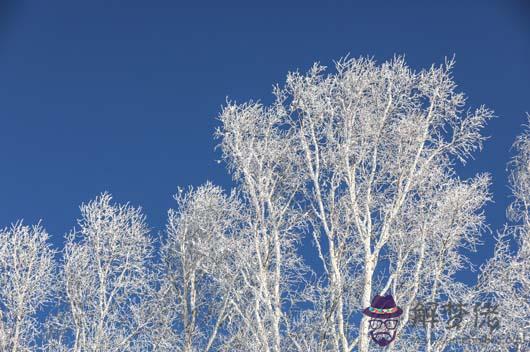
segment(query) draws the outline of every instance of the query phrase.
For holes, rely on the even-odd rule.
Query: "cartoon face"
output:
[[[388,345],[393,341],[396,335],[396,330],[398,325],[399,319],[392,318],[388,319],[373,319],[369,320],[369,333],[373,341],[377,343],[378,345],[383,347]]]

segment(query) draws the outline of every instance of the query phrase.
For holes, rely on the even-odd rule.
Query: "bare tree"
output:
[[[224,158],[237,184],[245,210],[241,235],[246,253],[242,254],[248,260],[241,260],[237,269],[244,283],[245,293],[235,302],[242,320],[246,322],[245,331],[239,330],[238,340],[244,350],[255,351],[282,351],[288,342],[284,341],[282,332],[289,326],[289,320],[291,316],[288,311],[297,304],[293,292],[304,274],[304,267],[297,251],[302,216],[296,206],[294,200],[302,185],[301,173],[291,154],[296,142],[295,136],[281,127],[287,114],[280,97],[270,108],[255,102],[240,105],[231,102],[223,110],[220,117],[222,125],[217,132]]]
[[[54,257],[55,253],[48,245],[48,234],[40,225],[28,226],[19,222],[0,231],[0,351],[33,351],[37,345],[37,339],[41,337],[42,326],[37,316],[45,304],[50,303],[54,296],[54,280],[56,276]]]
[[[145,351],[151,348],[150,330],[157,322],[158,314],[152,301],[156,298],[153,276],[149,269],[153,249],[144,218],[139,209],[126,205],[116,205],[111,203],[111,196],[105,193],[88,203],[81,206],[82,217],[79,221],[79,230],[69,235],[65,246],[63,271],[64,293],[67,310],[57,321],[66,336],[60,339],[72,351]]]
[[[362,58],[339,60],[335,73],[325,74],[324,66],[316,65],[306,74],[290,73],[284,88],[275,88],[275,101],[270,108],[254,103],[230,105],[222,111],[223,135],[232,137],[221,146],[229,154],[230,166],[236,176],[241,178],[255,208],[256,235],[274,238],[274,224],[270,228],[263,216],[278,219],[274,212],[284,215],[286,209],[300,207],[309,215],[310,230],[324,274],[311,295],[315,308],[322,311],[312,315],[316,329],[310,336],[318,335],[316,350],[368,351],[369,342],[365,317],[358,330],[355,320],[362,308],[370,305],[371,296],[390,288],[404,305],[425,297],[437,298],[450,289],[454,274],[466,262],[458,249],[462,247],[473,249],[483,224],[480,208],[488,198],[487,187],[490,179],[484,174],[467,181],[458,180],[454,171],[454,161],[465,161],[484,141],[479,131],[493,114],[484,106],[471,113],[463,113],[465,96],[457,91],[451,76],[452,60],[441,66],[414,73],[400,57],[378,66],[373,61]],[[270,194],[280,194],[281,206],[268,208]],[[431,346],[431,333],[427,333],[424,343]],[[425,284],[432,288],[429,292],[420,290]]]
[[[177,209],[168,212],[167,239],[161,248],[161,258],[163,265],[164,279],[171,289],[168,293],[171,298],[169,303],[173,311],[172,330],[165,337],[171,337],[173,348],[187,352],[196,351],[212,351],[221,349],[229,341],[229,321],[232,315],[232,306],[235,298],[234,293],[241,288],[236,286],[236,274],[231,258],[239,250],[234,232],[236,228],[240,210],[237,200],[234,196],[226,197],[220,188],[207,184],[185,193],[180,189],[176,195]]]
[[[165,237],[157,247],[151,238],[140,208],[115,204],[107,192],[82,207],[78,229],[67,235],[59,273],[54,271],[53,253],[46,244],[47,234],[38,226],[31,228],[19,224],[0,232],[0,349],[22,351],[39,348],[49,351],[173,351],[196,352],[231,351],[279,352],[336,351],[372,351],[363,309],[369,306],[373,295],[391,292],[403,310],[396,340],[385,350],[441,352],[463,348],[473,351],[474,346],[452,342],[458,333],[442,325],[417,328],[411,326],[413,307],[419,303],[446,301],[466,303],[488,295],[505,308],[516,303],[522,309],[512,321],[502,321],[517,335],[528,329],[530,253],[528,203],[530,195],[530,133],[518,138],[510,181],[516,199],[508,211],[516,225],[505,231],[499,240],[494,258],[484,267],[479,285],[473,288],[455,279],[456,273],[472,267],[466,252],[475,250],[486,227],[482,208],[489,199],[490,176],[482,173],[466,180],[456,176],[455,163],[465,163],[483,144],[482,128],[493,113],[486,107],[465,111],[465,96],[457,90],[451,74],[453,61],[418,71],[409,68],[401,57],[379,64],[366,58],[338,60],[332,72],[317,63],[306,73],[289,73],[284,86],[275,86],[271,105],[253,101],[241,104],[229,101],[220,114],[221,125],[216,132],[223,158],[236,184],[228,195],[211,183],[176,194],[176,209],[169,211]],[[45,334],[37,344],[39,324],[35,313],[54,296],[52,280],[56,279],[60,295],[44,326]],[[511,253],[507,235],[518,238],[518,252]],[[463,334],[473,333],[468,319],[464,323]]]
[[[492,351],[500,349],[506,350],[525,351],[530,348],[530,192],[530,132],[527,126],[525,131],[517,138],[514,147],[516,154],[509,165],[510,169],[509,183],[514,199],[507,211],[508,218],[511,222],[498,235],[494,256],[483,266],[479,280],[479,285],[490,300],[491,304],[497,308],[500,330],[500,336],[495,336],[495,344],[489,346]]]

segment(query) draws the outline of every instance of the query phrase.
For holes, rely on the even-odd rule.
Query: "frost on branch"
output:
[[[81,217],[78,222],[79,229],[68,236],[64,251],[64,261],[62,278],[66,311],[59,316],[56,329],[60,334],[53,343],[64,344],[72,351],[144,351],[150,348],[152,328],[160,317],[158,310],[153,307],[155,296],[154,283],[156,278],[149,268],[153,250],[144,217],[139,209],[126,205],[113,204],[111,196],[105,193],[81,207]]]
[[[51,303],[55,294],[54,281],[56,276],[54,257],[55,253],[48,245],[48,234],[40,225],[28,226],[19,221],[10,227],[0,230],[0,351],[29,351],[35,348],[37,339],[41,337],[37,315],[42,310],[44,306]]]
[[[236,267],[238,259],[236,255],[242,249],[235,233],[239,216],[240,206],[234,196],[226,197],[220,188],[207,184],[187,193],[180,189],[175,196],[177,204],[177,210],[170,210],[168,214],[167,237],[161,251],[165,283],[170,286],[169,297],[169,304],[173,313],[171,326],[175,327],[171,333],[173,346],[185,351],[213,351],[218,350],[227,343],[228,331],[232,328],[230,321],[233,314],[233,303],[236,298],[235,292],[242,289],[237,281]]]
[[[511,339],[504,339],[494,347],[507,350],[524,351],[530,348],[530,341],[528,337],[530,329],[530,214],[529,210],[530,190],[530,133],[527,126],[525,131],[517,138],[514,144],[515,155],[509,164],[509,183],[513,196],[513,201],[508,208],[507,214],[512,223],[507,224],[503,230],[498,233],[494,256],[482,267],[479,283],[483,293],[493,304],[498,305],[498,311],[508,313],[500,315],[501,332]]]
[[[279,283],[284,272],[297,272],[302,294],[297,297],[312,308],[294,314],[278,302],[270,315],[282,318],[260,328],[261,315],[254,320],[262,348],[276,351],[285,346],[297,350],[368,351],[369,345],[364,318],[360,330],[355,319],[378,291],[392,290],[403,306],[422,299],[437,300],[446,297],[470,297],[469,289],[455,281],[454,274],[465,267],[467,261],[462,249],[474,250],[485,223],[481,210],[488,199],[489,175],[479,175],[469,180],[461,180],[455,175],[454,166],[457,161],[464,162],[481,147],[484,137],[479,133],[493,112],[483,107],[465,112],[465,96],[457,90],[451,74],[452,61],[417,72],[408,67],[401,57],[378,65],[368,58],[338,60],[332,73],[317,63],[306,73],[289,73],[285,86],[274,88],[275,100],[269,107],[253,102],[238,104],[230,102],[224,109],[220,118],[223,124],[218,132],[224,157],[255,213],[251,215],[260,243],[273,238],[275,224],[291,223],[290,230],[280,230],[279,239],[307,236],[313,240],[315,257],[320,261],[316,281],[304,282],[295,260],[279,266],[280,279],[271,279]],[[442,330],[421,333],[419,346],[427,350],[444,345],[449,332]],[[409,316],[406,310],[396,345],[405,350],[410,332],[403,330]],[[277,253],[293,253],[288,240],[275,242],[282,249]],[[275,293],[263,284],[259,290],[274,298]],[[297,214],[302,215],[304,226],[295,225]],[[288,331],[283,338],[277,331]],[[288,293],[280,293],[280,302]]]
[[[338,60],[331,71],[316,63],[307,73],[289,72],[285,84],[275,86],[273,103],[228,101],[220,114],[216,135],[223,158],[234,181],[234,190],[228,194],[209,183],[197,188],[177,191],[175,210],[170,210],[163,239],[155,247],[140,209],[114,203],[107,193],[82,206],[78,229],[67,236],[59,281],[61,296],[47,322],[43,347],[50,351],[253,351],[257,352],[312,351],[368,352],[371,348],[366,319],[361,314],[375,295],[391,292],[403,311],[395,340],[386,351],[451,351],[455,331],[441,325],[424,329],[410,329],[411,307],[419,302],[457,301],[465,304],[480,298],[488,289],[501,288],[503,302],[523,302],[527,278],[516,273],[528,273],[526,240],[528,168],[526,136],[517,143],[521,156],[515,159],[511,183],[516,200],[510,210],[521,238],[519,254],[513,255],[501,241],[495,258],[483,272],[483,283],[475,288],[457,280],[455,275],[472,267],[467,254],[476,249],[486,228],[483,207],[489,200],[490,175],[480,173],[466,180],[458,177],[454,166],[467,162],[481,148],[484,137],[481,130],[494,113],[482,106],[474,110],[467,107],[465,95],[458,91],[452,76],[453,61],[415,72],[399,57],[380,64],[366,58]],[[13,340],[13,318],[6,318],[18,305],[2,306],[3,341],[28,346],[36,339],[26,332]],[[507,276],[515,284],[507,286],[493,279]],[[473,331],[466,321],[463,335]],[[495,263],[510,262],[509,270]],[[43,248],[35,258],[47,257]],[[11,258],[6,250],[0,259]]]

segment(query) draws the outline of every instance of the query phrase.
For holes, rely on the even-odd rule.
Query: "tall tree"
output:
[[[494,336],[496,342],[488,346],[491,351],[500,349],[504,350],[523,351],[530,349],[530,341],[529,337],[530,327],[530,131],[527,125],[525,131],[515,140],[514,147],[516,154],[509,164],[509,183],[513,196],[513,201],[507,210],[508,218],[510,222],[498,235],[494,255],[483,267],[479,279],[479,285],[492,306],[496,307],[497,313],[495,318],[499,320],[499,329]]]
[[[56,276],[56,266],[54,260],[55,253],[48,245],[48,234],[40,225],[28,226],[19,221],[10,227],[0,230],[0,351],[32,351],[37,347],[37,338],[41,338],[42,326],[39,321],[37,315],[45,305],[53,300],[55,293],[54,281]]]
[[[275,89],[275,101],[269,108],[256,103],[231,104],[222,112],[223,136],[232,136],[221,147],[230,157],[230,167],[241,180],[256,211],[252,217],[260,244],[275,239],[275,226],[267,221],[281,218],[286,209],[302,208],[309,217],[310,230],[324,275],[307,296],[319,313],[306,312],[305,319],[313,315],[315,330],[310,336],[314,350],[368,351],[367,319],[363,317],[358,330],[356,321],[362,308],[369,306],[373,294],[390,289],[405,307],[421,297],[437,298],[451,290],[454,272],[463,267],[464,258],[458,248],[473,247],[484,221],[479,211],[488,197],[489,177],[485,174],[464,182],[456,177],[454,167],[456,161],[464,162],[481,144],[484,138],[479,132],[493,113],[482,106],[470,114],[463,112],[466,97],[458,92],[451,76],[452,60],[441,66],[415,72],[400,57],[377,66],[371,59],[341,59],[336,65],[336,72],[325,74],[324,66],[316,65],[306,74],[290,73],[284,87]],[[262,287],[263,297],[281,301],[281,295]],[[281,315],[282,305],[275,304],[271,316]],[[424,345],[432,346],[432,332],[427,332]],[[278,194],[279,207],[267,198]],[[271,282],[281,282],[281,268]],[[308,341],[294,343],[301,351]],[[407,310],[402,324],[408,322]],[[309,336],[307,331],[296,336]]]
[[[155,278],[149,268],[153,249],[145,221],[140,209],[125,205],[113,204],[111,195],[105,193],[88,203],[81,206],[82,218],[78,221],[79,229],[68,236],[64,251],[63,279],[65,303],[68,309],[57,322],[65,335],[60,340],[70,351],[145,351],[152,347],[152,329],[158,322],[160,306],[152,303],[156,297]]]
[[[244,209],[241,235],[244,246],[246,261],[241,261],[236,269],[244,282],[245,294],[236,304],[239,309],[241,319],[247,323],[244,331],[239,331],[239,341],[245,341],[245,350],[254,351],[282,351],[288,342],[284,340],[283,333],[290,323],[291,315],[287,312],[298,303],[293,292],[304,274],[304,268],[296,246],[300,238],[301,214],[294,201],[302,185],[301,173],[291,154],[296,142],[295,136],[282,128],[286,114],[282,99],[279,95],[278,100],[268,108],[257,102],[242,104],[230,102],[223,110],[220,116],[222,125],[217,132],[224,158],[236,182]]]
[[[227,348],[230,343],[234,301],[238,299],[241,287],[237,280],[237,275],[233,264],[239,259],[234,257],[241,249],[236,235],[237,223],[241,209],[234,195],[228,197],[224,195],[221,188],[208,184],[187,192],[181,190],[176,194],[177,208],[168,212],[167,237],[161,249],[161,259],[163,267],[163,279],[171,289],[167,292],[172,313],[171,328],[166,336],[174,350],[181,350],[186,352],[199,351],[216,351]]]
[[[478,286],[471,287],[456,279],[456,273],[471,267],[466,252],[475,250],[486,225],[482,208],[489,199],[490,175],[478,174],[468,180],[457,177],[456,163],[464,164],[483,143],[482,128],[493,113],[486,108],[466,109],[464,95],[457,91],[451,72],[453,61],[418,71],[409,68],[401,57],[379,64],[364,58],[339,60],[331,73],[317,63],[306,73],[289,73],[284,86],[275,86],[271,105],[253,101],[245,103],[228,102],[220,114],[220,126],[216,132],[223,158],[236,184],[229,196],[211,183],[176,194],[176,209],[169,211],[165,236],[158,247],[151,237],[140,208],[114,203],[107,192],[81,207],[78,229],[67,235],[61,264],[55,272],[54,252],[46,245],[47,235],[40,226],[30,228],[19,223],[0,232],[0,349],[12,351],[42,350],[53,351],[182,351],[186,352],[249,351],[254,352],[371,351],[367,320],[361,313],[375,294],[391,293],[403,310],[396,340],[386,351],[444,351],[461,348],[473,351],[477,346],[453,343],[458,333],[442,325],[414,328],[410,325],[416,304],[445,301],[468,303],[486,296],[506,309],[516,304],[519,309],[512,320],[501,321],[516,336],[528,329],[530,253],[528,204],[530,195],[530,132],[526,132],[517,141],[510,182],[516,199],[508,211],[514,224],[501,234],[494,257],[483,269]],[[35,317],[39,309],[54,297],[59,298],[44,325]],[[518,239],[518,250],[512,253],[508,236]],[[472,327],[467,319],[462,333],[471,336]]]

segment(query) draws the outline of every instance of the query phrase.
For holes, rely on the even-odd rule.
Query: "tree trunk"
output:
[[[367,254],[365,262],[364,279],[364,283],[362,301],[362,308],[368,307],[371,303],[372,285],[372,280],[374,268],[374,261],[371,254]],[[368,326],[368,317],[363,315],[361,322],[359,336],[359,352],[368,352],[369,345]]]

